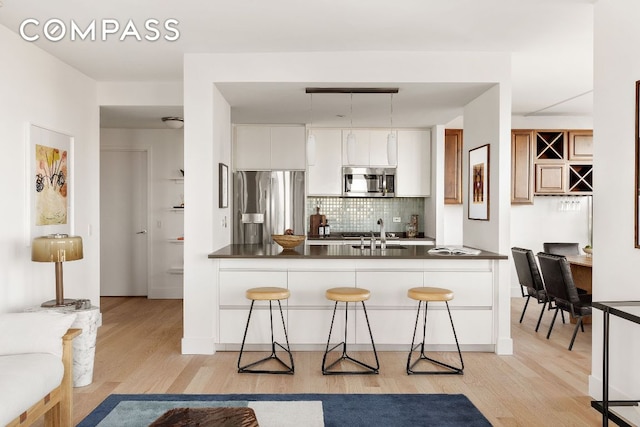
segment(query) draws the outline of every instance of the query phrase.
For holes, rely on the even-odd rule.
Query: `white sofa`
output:
[[[66,314],[45,311],[41,312],[0,314],[0,393],[0,426],[28,426],[44,415],[46,426],[73,426],[72,401],[73,394],[72,375],[73,353],[72,341],[74,337],[80,334],[81,330],[69,328],[75,319],[75,314]]]

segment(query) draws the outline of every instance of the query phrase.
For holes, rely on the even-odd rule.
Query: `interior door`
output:
[[[147,151],[117,150],[101,150],[101,176],[100,180],[101,218],[101,296],[144,296],[148,294],[147,194]]]

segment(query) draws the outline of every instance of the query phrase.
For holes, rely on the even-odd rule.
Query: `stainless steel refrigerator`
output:
[[[284,234],[286,229],[293,229],[295,234],[306,234],[305,209],[305,171],[235,171],[233,184],[234,198],[234,227],[233,242],[248,244],[267,244],[272,243],[271,234]]]

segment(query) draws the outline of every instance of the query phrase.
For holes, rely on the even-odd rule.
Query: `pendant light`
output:
[[[397,165],[397,141],[396,134],[393,130],[393,92],[390,95],[390,132],[387,137],[387,158],[388,164],[393,166]]]
[[[306,147],[307,163],[310,166],[315,165],[316,157],[316,144],[315,137],[312,132],[313,120],[313,95],[311,92],[310,97],[311,101],[310,102],[311,106],[310,111],[310,123],[309,130]]]
[[[356,155],[356,139],[353,133],[353,92],[351,92],[350,97],[350,131],[347,137],[347,159],[349,164],[354,164]]]

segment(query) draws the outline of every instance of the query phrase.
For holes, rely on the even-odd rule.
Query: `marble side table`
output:
[[[99,307],[93,306],[87,309],[75,309],[75,306],[63,307],[53,307],[47,308],[38,306],[28,308],[24,311],[38,311],[53,310],[64,313],[75,313],[77,316],[71,328],[82,329],[82,333],[73,340],[73,383],[74,387],[80,387],[88,385],[92,383],[97,329],[101,324],[101,315]]]

